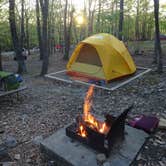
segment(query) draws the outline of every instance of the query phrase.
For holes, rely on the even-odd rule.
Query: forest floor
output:
[[[28,73],[23,76],[25,84],[28,86],[28,89],[20,94],[18,101],[14,95],[13,95],[12,99],[8,97],[0,98],[0,144],[6,141],[15,140],[15,147],[7,149],[12,160],[12,165],[25,166],[31,165],[38,166],[50,165],[50,161],[44,161],[37,144],[38,140],[43,139],[74,120],[77,115],[81,113],[85,94],[87,90],[87,87],[77,85],[77,86],[67,84],[46,79],[39,76],[41,68],[41,62],[36,54],[28,57],[27,64]],[[164,73],[160,75],[155,72],[155,67],[152,63],[152,52],[144,50],[140,55],[134,55],[133,57],[137,66],[149,67],[153,69],[153,71],[110,93],[102,90],[95,90],[94,97],[94,110],[96,114],[103,115],[106,113],[114,113],[123,110],[133,103],[134,103],[134,107],[129,115],[129,119],[141,114],[154,115],[157,117],[166,119],[166,68],[164,68]],[[166,131],[157,129],[157,131],[150,135],[150,137],[146,142],[143,148],[142,148],[133,164],[135,166],[166,166]],[[64,69],[66,64],[62,59],[62,55],[59,53],[50,57],[49,73],[58,71]],[[10,58],[4,58],[3,63],[4,70],[11,71],[16,71],[16,63]],[[166,67],[166,56],[164,56],[164,64]]]

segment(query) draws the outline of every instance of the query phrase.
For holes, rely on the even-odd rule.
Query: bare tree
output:
[[[67,52],[69,56],[70,47],[71,41],[71,30],[73,21],[73,17],[74,9],[73,7],[70,13],[70,21],[68,29],[67,38]]]
[[[24,46],[25,33],[24,28],[24,13],[25,15],[24,5],[25,1],[23,0],[21,0],[21,30],[20,43],[20,47],[23,48]]]
[[[68,43],[67,36],[68,36],[67,31],[67,14],[68,4],[68,0],[65,0],[65,4],[64,15],[64,41],[65,45],[64,50],[64,55],[63,59],[66,60],[68,60],[68,45],[67,47]]]
[[[58,29],[56,28],[55,28],[56,22],[55,24],[56,20],[56,13],[55,6],[57,5],[56,2],[57,4],[56,0],[50,0],[50,8],[49,12],[48,25],[48,36],[49,42],[48,40],[49,46],[49,55],[50,55],[54,54],[55,48],[55,29]]]
[[[119,24],[119,32],[118,37],[121,41],[122,40],[122,36],[123,26],[123,21],[124,17],[123,19],[124,7],[124,0],[120,0],[120,11]]]
[[[92,4],[92,0],[88,0],[88,37],[92,32],[92,25],[91,21],[92,15],[91,8]]]
[[[137,11],[136,15],[135,26],[135,34],[136,40],[139,40],[139,12],[140,8],[139,10],[140,6],[139,8],[140,4],[140,0],[137,0],[137,6],[136,11]]]
[[[42,66],[41,75],[45,75],[47,73],[48,69],[49,58],[48,43],[48,12],[49,0],[40,0],[41,11],[42,15],[42,37],[43,45],[42,49],[43,53],[43,62]]]
[[[93,33],[93,29],[94,17],[96,5],[97,1],[95,0],[96,1],[92,0],[88,0],[88,36],[92,34]]]
[[[30,47],[29,34],[29,18],[27,13],[29,12],[27,10],[25,13],[25,25],[26,29],[25,27],[26,31],[26,39],[25,37],[26,42],[26,46],[28,51],[28,55],[30,55]]]
[[[2,61],[1,48],[1,44],[0,46],[0,71],[2,71],[3,70],[2,65]]]
[[[70,7],[68,1],[68,0],[65,1],[64,17],[64,40],[65,46],[64,51],[64,55],[63,59],[66,60],[68,60],[69,56],[70,47],[71,37],[71,30],[73,23],[73,14],[75,10],[72,4],[71,5]],[[69,20],[68,22],[67,24],[67,20]]]
[[[74,24],[73,29],[73,33],[75,38],[75,42],[78,43],[79,41],[78,37],[78,33],[77,29],[76,24]]]
[[[157,46],[157,42],[156,33],[154,36],[154,55],[152,64],[157,64],[158,62],[158,57]]]
[[[2,53],[1,55],[2,49],[2,40],[0,43],[0,71],[4,70],[3,69],[2,64]],[[0,3],[4,1],[0,0]],[[0,7],[0,13],[1,11],[1,5]],[[1,39],[0,38],[0,40],[1,40]]]
[[[101,28],[100,29],[100,25],[101,11],[101,4],[102,6],[101,0],[98,0],[98,8],[97,21],[97,25],[99,25],[95,28],[97,28],[97,32],[100,32]]]
[[[43,58],[43,44],[42,37],[41,28],[40,15],[39,0],[36,0],[36,14],[37,28],[38,39],[40,52],[40,60],[44,59]]]
[[[16,55],[16,59],[18,63],[18,73],[22,73],[26,72],[25,58],[24,57],[22,54],[22,49],[20,45],[20,43],[17,32],[15,18],[15,0],[9,0],[9,18],[10,28],[13,44]]]
[[[155,53],[158,60],[158,72],[161,73],[163,72],[162,55],[162,53],[160,41],[160,37],[159,22],[159,0],[154,0],[154,9],[155,25]]]

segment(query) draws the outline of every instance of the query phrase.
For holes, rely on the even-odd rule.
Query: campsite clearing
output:
[[[56,131],[60,128],[73,121],[78,114],[82,112],[83,99],[87,90],[87,87],[79,85],[73,85],[56,81],[49,80],[38,76],[40,72],[41,63],[36,55],[32,55],[27,61],[28,74],[23,77],[29,89],[24,91],[20,95],[20,101],[14,100],[13,103],[9,103],[10,98],[6,97],[0,99],[0,141],[2,142],[9,134],[16,138],[18,144],[15,148],[9,149],[9,154],[13,159],[17,153],[21,155],[20,160],[15,161],[17,166],[20,163],[25,163],[25,165],[38,165],[43,166],[51,162],[49,161],[43,161],[41,153],[39,151],[38,145],[34,145],[34,139],[47,137]],[[100,90],[95,90],[94,103],[94,112],[100,115],[107,113],[105,112],[114,113],[118,112],[134,102],[134,108],[129,115],[129,119],[137,115],[143,114],[150,115],[155,115],[160,118],[166,118],[166,83],[166,68],[164,68],[164,73],[160,76],[156,72],[152,71],[141,77],[133,81],[128,85],[126,85],[114,91],[108,92]],[[166,132],[159,129],[146,143],[135,161],[134,165],[160,165],[166,163],[165,156],[165,148]],[[56,56],[51,56],[49,73],[51,73],[65,69],[66,62],[63,61],[60,54],[56,54]],[[151,64],[152,55],[146,55],[142,54],[133,57],[137,65],[150,68],[154,68]],[[8,69],[11,71],[16,71],[16,62],[6,60],[4,63],[4,69]],[[164,65],[166,62],[164,58]]]
[[[112,80],[112,81],[106,84],[104,82],[103,86],[102,84],[98,85],[93,83],[87,82],[84,79],[76,77],[78,78],[75,79],[75,77],[70,76],[67,74],[67,70],[57,71],[59,72],[52,73],[45,75],[46,78],[55,80],[65,82],[71,84],[81,84],[87,86],[87,87],[93,84],[94,84],[95,87],[101,89],[111,91],[115,90],[125,85],[138,78],[151,71],[151,69],[150,68],[138,67],[137,66],[137,71],[132,75],[119,79]]]

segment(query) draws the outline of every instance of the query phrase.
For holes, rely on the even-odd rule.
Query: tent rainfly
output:
[[[115,37],[109,34],[103,33],[99,34],[97,34],[87,38],[79,43],[75,49],[67,65],[67,74],[71,76],[82,77],[88,78],[89,79],[100,80],[104,80],[107,82],[113,79],[114,79],[128,75],[132,74],[136,71],[136,67],[134,62],[130,54],[122,41],[119,40]]]

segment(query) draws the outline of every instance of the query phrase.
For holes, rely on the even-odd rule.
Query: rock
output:
[[[166,129],[166,119],[160,118],[158,128],[162,129]]]
[[[138,162],[141,158],[142,160],[142,154],[140,154],[137,156],[137,160]]]
[[[0,134],[3,134],[5,131],[2,129],[0,129]]]
[[[6,124],[5,129],[9,129],[10,127],[11,126],[7,125]]]
[[[143,147],[146,149],[148,149],[148,146]]]
[[[4,144],[3,140],[0,136],[0,145]]]
[[[22,114],[24,115],[20,115],[22,116],[20,117],[22,121],[23,124],[26,124],[28,121],[28,115],[26,114]]]
[[[62,100],[66,100],[66,96],[62,96]]]
[[[16,166],[16,163],[14,162],[4,162],[3,161],[2,166]]]
[[[17,145],[17,141],[16,141],[15,137],[11,136],[7,136],[5,140],[5,145],[10,148],[12,148],[16,146]]]
[[[143,166],[143,165],[139,163],[138,166]]]
[[[36,153],[31,153],[31,155],[29,156],[31,159],[36,157]]]
[[[105,166],[111,166],[109,162],[106,162],[102,165]]]
[[[159,92],[165,91],[165,89],[158,89],[158,93]]]
[[[5,156],[8,155],[6,147],[2,145],[0,145],[0,158]]]
[[[153,145],[155,146],[159,145],[155,142],[153,142]]]
[[[22,159],[21,158],[20,154],[15,154],[14,157],[14,159],[18,160]]]
[[[7,124],[7,122],[3,122],[3,125],[6,126]]]
[[[32,161],[30,158],[26,160],[26,163],[31,163]]]
[[[55,161],[48,161],[47,165],[48,163],[48,166],[54,166],[55,165]]]
[[[101,153],[99,154],[97,154],[96,159],[99,164],[103,164],[106,160],[106,158],[105,154]]]
[[[161,145],[164,145],[165,143],[165,141],[156,140],[157,143]]]
[[[164,165],[166,164],[161,161],[159,161],[160,166],[166,166]]]
[[[41,136],[37,136],[33,139],[32,143],[33,141],[33,144],[38,145],[40,145],[40,143],[43,139],[43,138],[42,134]]]

